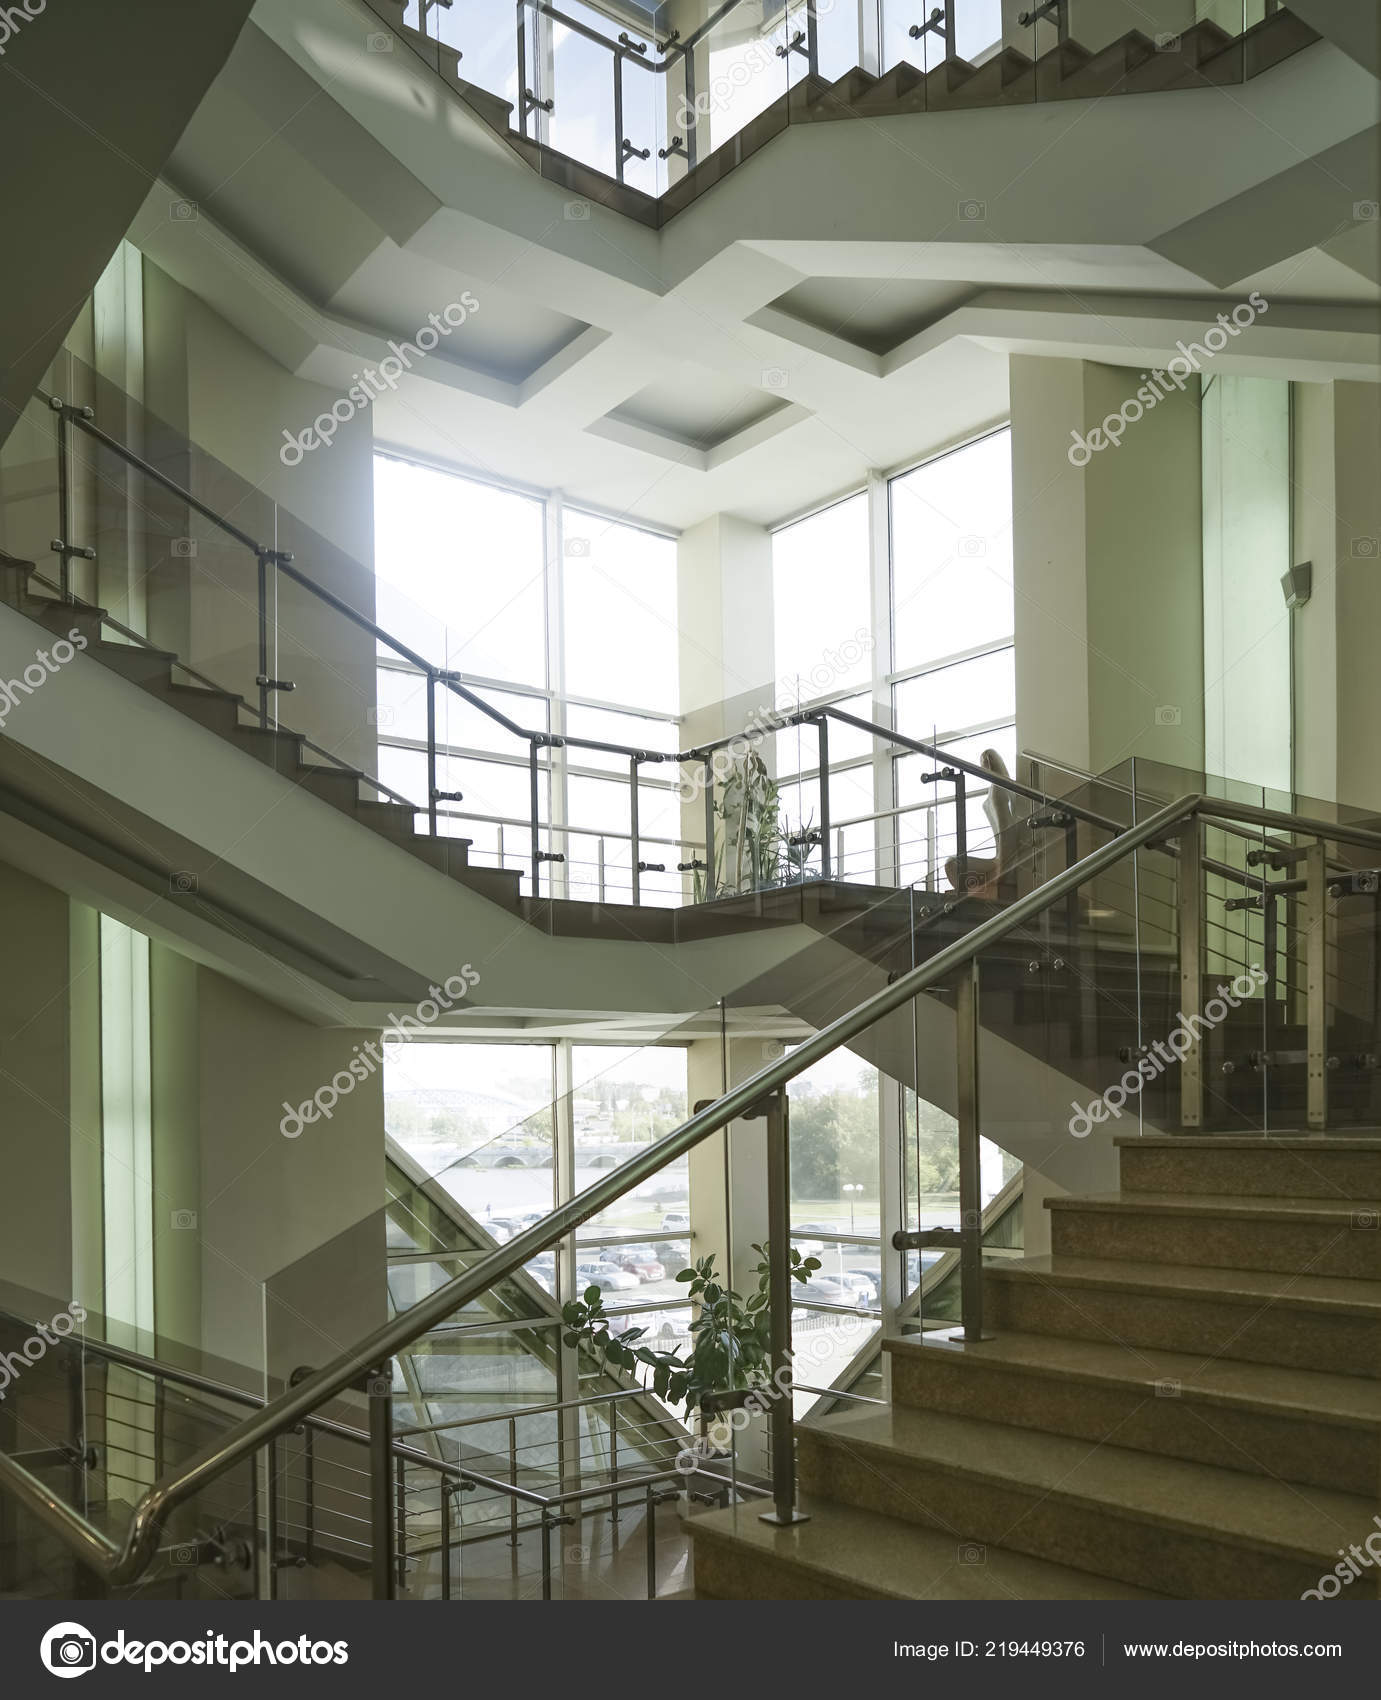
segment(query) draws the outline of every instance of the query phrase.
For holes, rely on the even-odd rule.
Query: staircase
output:
[[[62,601],[47,589],[34,564],[0,554],[0,600],[55,635],[65,636],[75,628],[86,641],[85,653],[149,694],[235,745],[240,750],[422,861],[516,913],[519,909],[520,874],[515,870],[474,866],[469,861],[470,839],[417,832],[417,807],[381,797],[368,774],[342,764],[326,765],[311,760],[304,735],[259,723],[258,711],[242,696],[195,679],[174,652],[106,638],[103,634],[111,622],[108,611],[85,603]]]
[[[624,182],[621,178],[540,142],[514,121],[514,104],[463,77],[461,53],[404,22],[407,0],[370,0],[395,34],[430,64],[488,127],[540,172],[569,189],[655,227],[667,221],[791,123],[890,116],[1241,84],[1322,38],[1304,21],[1281,6],[1240,36],[1204,19],[1172,39],[1153,38],[1136,28],[1097,50],[1069,38],[1032,57],[1009,43],[976,65],[953,55],[927,70],[902,60],[878,76],[856,66],[834,81],[808,72],[655,196]],[[657,68],[674,77],[679,69],[674,55]]]
[[[889,1339],[892,1404],[800,1425],[798,1465],[807,1524],[772,1529],[747,1505],[690,1518],[698,1598],[1298,1598],[1335,1572],[1340,1556],[1381,1527],[1381,1137],[1155,1137],[1120,1139],[1121,1191],[1105,1198],[1051,1198],[1052,1255],[1003,1263],[984,1272],[990,1338],[970,1344],[933,1336]],[[1377,1600],[1381,1566],[1367,1564],[1335,1596]]]

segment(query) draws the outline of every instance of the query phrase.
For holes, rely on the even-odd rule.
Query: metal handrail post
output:
[[[374,1599],[396,1599],[397,1585],[393,1484],[391,1364],[383,1364],[371,1371],[368,1378],[369,1408],[369,1443],[371,1550],[371,1567]]]
[[[1325,841],[1321,836],[1308,845],[1305,856],[1305,918],[1306,1042],[1307,1071],[1306,1104],[1307,1127],[1312,1132],[1326,1129],[1328,1113],[1327,1050],[1327,866]]]
[[[615,1490],[611,1497],[611,1524],[615,1526],[619,1523],[619,1507],[617,1489],[618,1475],[617,1428],[617,1398],[610,1397],[609,1406],[609,1468],[610,1480]]]
[[[540,792],[539,775],[539,739],[534,735],[530,740],[529,781],[531,819],[530,842],[532,894],[534,899],[540,897],[540,879],[541,857],[539,823],[539,804]]]
[[[451,1552],[450,1483],[444,1479],[440,1482],[441,1564],[441,1593],[443,1601],[449,1601],[451,1597]]]
[[[509,1454],[509,1483],[516,1490],[518,1485],[517,1432],[517,1419],[511,1415],[508,1420]],[[519,1540],[518,1515],[519,1502],[516,1493],[510,1495],[510,1526],[509,1545],[516,1548]]]
[[[71,499],[69,427],[66,405],[59,403],[56,409],[58,420],[57,448],[58,482],[59,536],[54,546],[59,555],[59,580],[62,602],[69,602],[72,598],[70,575],[72,532],[72,503]]]
[[[684,129],[687,169],[693,169],[697,163],[698,149],[696,99],[697,101],[694,48],[692,47],[682,54],[686,116]]]
[[[268,556],[266,551],[260,550],[257,554],[257,636],[259,715],[261,729],[267,729],[269,725],[269,687],[267,590],[267,576]]]
[[[632,891],[632,902],[635,907],[640,903],[641,880],[639,803],[638,788],[638,757],[635,753],[629,761],[630,809],[630,848]]]
[[[612,54],[614,118],[613,127],[613,143],[615,160],[614,171],[616,179],[621,185],[624,181],[624,168],[626,156],[623,117],[623,110],[622,53],[616,50]]]
[[[825,879],[831,878],[828,717],[822,714],[818,722],[818,741],[821,853],[821,876]],[[814,19],[814,8],[812,4],[810,16]]]
[[[1203,1116],[1203,1058],[1200,1040],[1202,985],[1203,884],[1201,821],[1195,816],[1190,818],[1180,836],[1178,909],[1180,1005],[1180,1019],[1188,1037],[1188,1045],[1181,1059],[1181,1126],[1185,1131],[1199,1131]]]
[[[436,732],[436,690],[437,678],[434,670],[429,669],[427,676],[427,687],[426,723],[427,729],[427,783],[429,834],[433,837],[437,837],[438,823],[437,745]]]
[[[394,1464],[395,1470],[396,1526],[397,1530],[396,1545],[396,1570],[397,1584],[400,1589],[404,1586],[406,1576],[407,1526],[407,1493],[405,1460],[400,1456],[395,1456]]]
[[[315,1487],[314,1429],[309,1425],[304,1429],[304,1504],[306,1523],[304,1542],[305,1555],[308,1565],[315,1563],[315,1518],[316,1514]]]
[[[278,1557],[279,1549],[278,1526],[278,1466],[279,1438],[276,1434],[265,1449],[268,1471],[268,1519],[264,1526],[264,1555],[268,1562],[268,1597],[272,1600],[278,1599]]]
[[[704,759],[704,775],[703,786],[706,844],[705,901],[712,901],[717,895],[715,872],[716,864],[715,802],[714,795],[714,770],[712,758],[708,753]]]
[[[961,1318],[965,1340],[983,1340],[983,1316],[980,1070],[980,963],[975,956],[960,973],[956,996],[958,1142],[959,1176]]]
[[[795,1458],[792,1372],[789,1143],[789,1108],[786,1090],[780,1088],[765,1100],[768,1222],[770,1342],[772,1397],[769,1417],[773,1511],[761,1514],[764,1521],[781,1527],[810,1520],[795,1507]]]

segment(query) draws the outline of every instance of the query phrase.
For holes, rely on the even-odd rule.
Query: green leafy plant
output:
[[[813,812],[795,832],[790,833],[783,841],[779,879],[782,884],[799,883],[810,875],[809,861],[811,856],[820,843],[821,835],[813,826]]]
[[[581,1298],[563,1305],[564,1344],[591,1350],[607,1369],[635,1372],[640,1366],[652,1372],[648,1384],[652,1392],[671,1405],[683,1405],[687,1415],[699,1407],[705,1394],[749,1390],[769,1385],[771,1373],[768,1245],[755,1243],[757,1287],[746,1299],[720,1281],[712,1254],[678,1273],[676,1280],[685,1284],[698,1312],[690,1325],[691,1345],[688,1353],[659,1351],[646,1342],[647,1329],[636,1327],[614,1335],[599,1286],[587,1286]],[[790,1275],[803,1284],[821,1266],[819,1258],[807,1257],[790,1247]]]

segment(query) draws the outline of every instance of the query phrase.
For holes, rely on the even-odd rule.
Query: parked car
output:
[[[688,1214],[681,1212],[668,1212],[662,1217],[661,1228],[662,1232],[681,1231],[688,1231],[690,1227],[690,1222]]]
[[[853,1305],[855,1301],[853,1293],[834,1279],[817,1274],[809,1280],[794,1287],[793,1298],[799,1301],[803,1300],[834,1305]]]
[[[854,1294],[860,1306],[867,1306],[876,1302],[878,1295],[876,1278],[863,1271],[847,1271],[834,1278]]]
[[[577,1280],[582,1288],[594,1285],[604,1292],[615,1292],[636,1289],[639,1284],[638,1278],[621,1270],[611,1263],[602,1261],[581,1263],[576,1266]]]
[[[690,1261],[689,1246],[685,1243],[659,1242],[652,1247],[656,1260],[661,1262],[666,1270],[674,1274],[687,1267]]]
[[[483,1224],[486,1231],[501,1245],[523,1230],[526,1225],[521,1218],[500,1216],[486,1219]]]
[[[605,1249],[603,1260],[614,1264],[625,1272],[634,1275],[642,1282],[653,1282],[665,1279],[666,1271],[663,1263],[654,1256],[649,1247],[618,1247]]]

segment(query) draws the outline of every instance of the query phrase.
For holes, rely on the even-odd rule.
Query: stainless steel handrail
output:
[[[1170,803],[1038,886],[736,1087],[604,1178],[395,1318],[373,1330],[345,1353],[248,1417],[238,1428],[206,1445],[173,1474],[153,1485],[138,1502],[123,1540],[118,1544],[90,1526],[13,1459],[0,1455],[0,1482],[110,1583],[126,1583],[138,1575],[155,1552],[159,1530],[169,1513],[216,1477],[298,1423],[467,1304],[733,1120],[757,1111],[807,1069],[957,970],[972,967],[980,955],[1080,887],[1146,845],[1199,818],[1254,821],[1381,850],[1381,834],[1226,802],[1193,792]]]
[[[458,1309],[553,1245],[709,1136],[779,1092],[805,1070],[1032,919],[1061,898],[1145,844],[1192,818],[1205,799],[1193,794],[1178,800],[1094,851],[974,929],[715,1101],[669,1134],[395,1318],[370,1332],[345,1353],[245,1419],[242,1425],[201,1448],[174,1473],[151,1486],[136,1505],[123,1539],[117,1543],[90,1525],[12,1458],[0,1455],[0,1482],[109,1583],[119,1585],[137,1578],[152,1557],[166,1516],[214,1479],[314,1413],[324,1403],[357,1384],[372,1370],[421,1338]]]

